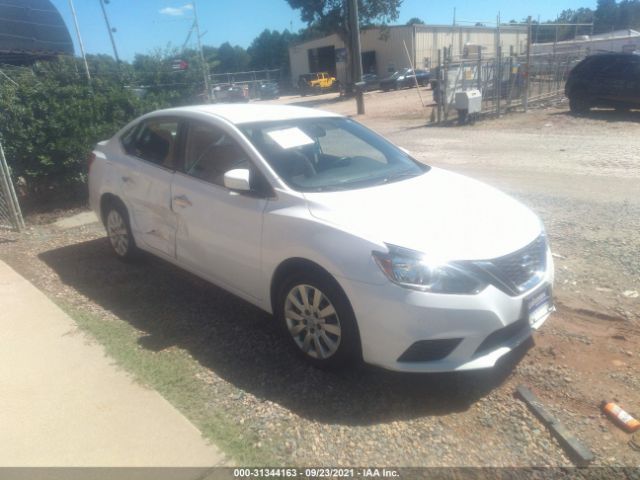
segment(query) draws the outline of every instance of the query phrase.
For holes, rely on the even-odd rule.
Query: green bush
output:
[[[30,193],[38,193],[45,189],[63,189],[70,185],[85,182],[85,159],[95,143],[112,135],[127,122],[144,111],[145,106],[134,94],[113,82],[96,79],[91,86],[77,72],[74,59],[62,59],[58,61],[36,64],[33,76],[22,75],[16,85],[6,81],[0,84],[0,136],[14,178],[22,177]]]
[[[86,179],[86,159],[96,142],[109,138],[131,120],[146,112],[197,101],[197,91],[202,88],[193,78],[198,72],[189,72],[190,78],[177,81],[166,61],[159,56],[145,58],[144,69],[136,70],[136,65],[124,63],[118,69],[114,61],[100,55],[89,60],[94,73],[90,86],[83,73],[83,66],[78,59],[65,58],[34,64],[32,76],[29,70],[15,70],[23,73],[15,77],[17,85],[7,81],[0,81],[0,136],[14,180],[20,179],[21,191],[33,200],[46,199],[57,193],[64,197],[73,192],[83,192]],[[130,85],[144,85],[144,95]]]

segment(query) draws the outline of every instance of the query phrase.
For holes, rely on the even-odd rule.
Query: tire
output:
[[[570,97],[569,101],[570,111],[574,114],[583,114],[588,113],[591,107],[590,103],[586,96],[576,94]]]
[[[120,201],[114,201],[109,204],[105,210],[104,222],[108,237],[112,248],[117,257],[124,261],[133,261],[138,255],[138,250],[132,232],[130,225],[129,216],[125,206]]]
[[[285,279],[279,290],[275,307],[276,317],[293,349],[309,363],[316,367],[324,369],[336,369],[348,366],[361,357],[360,339],[354,314],[346,296],[335,280],[328,274],[311,270],[293,273]]]

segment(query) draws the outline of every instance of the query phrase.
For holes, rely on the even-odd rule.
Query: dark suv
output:
[[[589,56],[583,60],[571,70],[565,88],[565,93],[570,102],[570,108],[573,113],[585,113],[592,107],[612,107],[618,109],[640,108],[640,55],[629,53],[608,53]]]

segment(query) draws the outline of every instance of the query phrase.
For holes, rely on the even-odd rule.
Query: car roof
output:
[[[242,124],[266,121],[275,121],[293,119],[328,117],[340,117],[342,116],[334,113],[316,109],[285,105],[229,104],[205,104],[200,105],[180,107],[154,112],[158,114],[185,114],[194,113],[207,114],[213,117],[224,119],[233,124]]]

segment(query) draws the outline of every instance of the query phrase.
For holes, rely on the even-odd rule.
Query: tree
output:
[[[232,46],[229,42],[225,42],[218,47],[217,52],[217,58],[219,63],[214,70],[217,73],[231,73],[245,71],[249,69],[250,57],[246,50],[239,46]]]
[[[424,25],[425,23],[423,20],[417,17],[412,17],[406,24],[407,26],[418,25]]]
[[[594,29],[596,33],[601,33],[615,30],[618,25],[618,6],[615,0],[598,0],[594,16]]]
[[[300,10],[301,19],[309,25],[321,30],[326,34],[336,33],[342,36],[348,34],[348,20],[346,2],[342,0],[286,0],[294,10]],[[397,20],[402,0],[359,0],[358,6],[360,25],[367,26]]]
[[[640,29],[640,0],[622,0],[618,5],[618,22],[617,29]]]
[[[289,56],[288,49],[295,36],[285,29],[282,33],[275,30],[271,31],[266,28],[259,36],[255,38],[247,50],[250,57],[250,67],[255,70],[270,69],[280,69],[286,72],[289,70]]]

